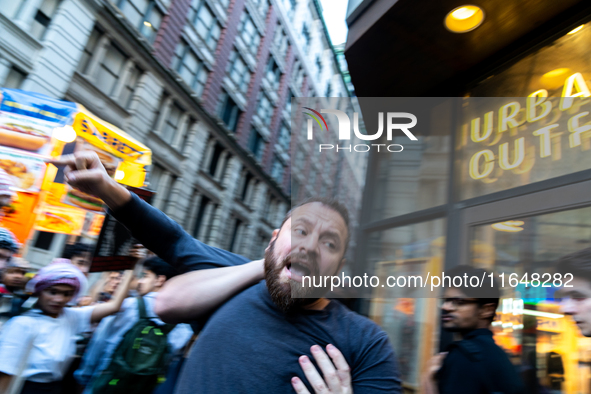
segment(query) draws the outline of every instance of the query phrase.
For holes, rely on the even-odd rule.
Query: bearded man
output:
[[[323,199],[310,200],[291,209],[279,229],[274,230],[264,259],[250,262],[242,257],[220,249],[208,246],[194,239],[176,223],[109,178],[95,153],[83,152],[55,161],[56,165],[66,165],[66,179],[72,186],[102,199],[111,209],[114,216],[130,230],[135,238],[183,274],[167,282],[156,299],[155,312],[166,322],[175,323],[207,319],[179,378],[176,393],[286,393],[294,391],[298,393],[400,393],[401,389],[394,354],[386,333],[370,320],[351,311],[337,301],[323,298],[302,285],[302,277],[308,275],[337,275],[342,268],[349,237],[347,209],[335,201]]]

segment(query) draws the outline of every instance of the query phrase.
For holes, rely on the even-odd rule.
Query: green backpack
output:
[[[144,300],[141,296],[137,298],[139,314],[139,320],[124,336],[114,353],[110,364],[94,381],[92,385],[92,392],[98,394],[144,394],[152,392],[166,373],[166,357],[169,349],[167,337],[175,325],[167,324],[160,326],[147,317]]]

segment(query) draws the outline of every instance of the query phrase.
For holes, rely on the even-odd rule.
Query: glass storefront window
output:
[[[450,136],[428,136],[412,142],[402,137],[393,139],[393,144],[403,144],[405,155],[398,155],[387,152],[376,153],[377,166],[374,179],[375,190],[372,194],[371,217],[373,221],[405,214],[440,205],[445,204],[447,200],[448,174],[448,165],[450,154]]]
[[[448,200],[449,164],[451,157],[451,148],[452,121],[455,99],[439,98],[358,98],[363,112],[363,120],[368,134],[374,133],[378,128],[378,112],[387,113],[394,108],[398,111],[406,111],[415,115],[419,121],[412,131],[419,139],[414,141],[401,134],[394,134],[392,141],[384,140],[378,142],[390,144],[398,144],[404,146],[400,153],[392,153],[384,148],[371,152],[375,161],[375,166],[369,174],[367,182],[371,185],[369,221],[375,221],[398,216],[446,204]]]
[[[524,282],[514,288],[506,285],[502,292],[502,297],[493,326],[496,341],[519,367],[529,392],[547,392],[587,394],[591,393],[591,339],[582,337],[571,319],[561,313],[559,304],[554,297],[555,288],[534,287]],[[520,279],[524,273],[553,273],[553,265],[560,257],[590,246],[591,242],[591,207],[544,214],[479,225],[472,228],[470,249],[472,265],[508,275],[515,272]]]
[[[438,339],[437,298],[426,298],[421,289],[415,287],[401,292],[399,287],[378,287],[372,289],[369,316],[387,332],[396,354],[401,375],[405,388],[411,392],[417,392],[420,381],[420,375],[434,351]],[[445,242],[445,218],[396,228],[370,234],[368,241],[368,264],[366,268],[367,275],[376,275],[380,277],[380,283],[385,283],[385,278],[391,275],[423,275],[427,272],[440,272],[444,254]]]
[[[562,36],[553,42],[485,80],[469,91],[469,97],[465,98],[462,107],[461,124],[457,126],[456,150],[458,159],[456,163],[457,179],[461,199],[467,199],[565,175],[591,168],[591,115],[591,30],[591,26],[586,25],[579,32]]]

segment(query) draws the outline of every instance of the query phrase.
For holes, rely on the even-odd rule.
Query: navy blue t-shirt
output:
[[[284,314],[273,303],[263,280],[230,299],[212,314],[201,332],[181,373],[176,390],[176,394],[212,393],[293,393],[291,378],[298,375],[313,392],[298,362],[300,355],[306,355],[314,362],[310,347],[314,345],[326,346],[331,343],[341,351],[350,367],[354,393],[402,393],[394,352],[384,331],[372,321],[349,310],[338,301],[332,300],[322,311],[302,310],[292,314]],[[208,246],[190,237],[180,226],[160,212],[133,195],[133,200],[113,213],[115,217],[130,229],[134,236],[148,248],[182,272],[210,268],[242,264],[250,260],[220,249]]]

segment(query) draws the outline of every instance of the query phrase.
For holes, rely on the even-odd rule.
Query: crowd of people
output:
[[[273,233],[263,259],[254,261],[204,244],[188,235],[179,225],[110,178],[94,153],[83,152],[54,162],[65,167],[65,178],[72,186],[104,200],[111,212],[153,254],[147,257],[139,245],[133,252],[138,261],[137,278],[132,271],[108,272],[89,290],[87,278],[91,260],[91,247],[81,243],[69,245],[60,258],[31,275],[27,262],[14,256],[20,247],[10,232],[0,228],[0,252],[2,323],[0,330],[0,393],[157,393],[403,393],[396,357],[387,335],[376,323],[347,309],[343,304],[302,286],[302,275],[336,275],[342,269],[349,239],[349,218],[346,208],[334,200],[314,198],[294,207]],[[490,327],[499,303],[500,289],[495,285],[488,289],[453,287],[444,289],[441,311],[443,329],[454,333],[454,340],[444,352],[434,356],[422,379],[421,390],[424,394],[491,393],[517,394],[527,392],[522,378],[503,350],[494,341]],[[591,336],[591,249],[562,258],[559,267],[575,276],[573,288],[562,290],[564,313],[572,316],[584,335]],[[476,268],[461,266],[448,274],[481,276],[487,272]]]

